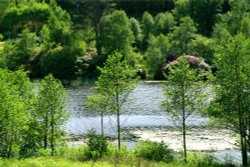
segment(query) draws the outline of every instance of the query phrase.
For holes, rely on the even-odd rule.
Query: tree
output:
[[[95,94],[88,97],[89,103],[91,103],[93,108],[100,110],[100,106],[103,106],[103,111],[107,111],[111,113],[115,113],[117,122],[117,130],[118,146],[119,149],[121,145],[121,128],[120,117],[121,113],[125,111],[123,104],[128,101],[128,94],[137,86],[136,72],[127,62],[119,52],[115,52],[109,56],[103,68],[98,68],[101,74],[95,84]]]
[[[130,18],[131,29],[133,33],[135,41],[135,47],[138,48],[139,48],[141,43],[142,37],[142,32],[139,21],[138,20],[134,18]]]
[[[186,163],[187,159],[186,136],[187,127],[186,120],[195,112],[200,112],[204,106],[204,96],[205,96],[200,80],[202,79],[197,70],[190,68],[185,56],[181,56],[176,63],[169,66],[169,73],[166,77],[168,82],[164,87],[164,93],[166,100],[162,104],[163,109],[170,114],[171,118],[176,122],[177,126],[181,127],[182,131],[183,141],[183,150],[184,160]]]
[[[212,64],[214,58],[215,42],[212,38],[208,38],[203,36],[197,35],[195,39],[194,39],[189,43],[187,47],[188,47],[188,53],[196,55],[205,59],[206,59],[207,62],[209,62],[209,64]]]
[[[174,27],[173,31],[169,36],[171,43],[172,47],[171,50],[173,53],[184,54],[182,53],[187,53],[188,49],[188,45],[192,40],[196,38],[197,28],[196,30],[195,24],[191,18],[189,17],[186,17],[182,18],[179,26]]]
[[[223,15],[219,15],[218,20],[219,20],[217,24],[214,29],[218,34],[220,31],[221,27],[225,28],[231,35],[236,35],[241,32],[244,33],[249,33],[245,30],[247,30],[249,18],[249,12],[250,8],[249,1],[247,0],[239,0],[237,1],[230,1],[231,10],[227,12],[227,13]],[[216,29],[219,28],[219,30]]]
[[[6,64],[7,68],[11,70],[16,70],[20,68],[21,67],[25,67],[23,68],[28,69],[28,66],[30,58],[33,56],[37,48],[38,43],[38,39],[35,33],[31,33],[28,29],[24,29],[26,30],[23,30],[20,36],[20,39],[15,40],[13,39],[8,40],[4,45],[3,54],[2,56],[4,57]]]
[[[90,108],[94,109],[94,111],[100,112],[101,120],[101,135],[104,136],[104,122],[103,118],[106,113],[107,115],[107,108],[108,100],[106,96],[101,95],[101,93],[99,93],[98,88],[95,87],[93,90],[93,95],[91,95],[87,97],[88,101],[87,100],[86,106],[90,107]]]
[[[131,56],[131,53],[133,52],[132,45],[133,41],[134,43],[134,38],[133,33],[131,29],[130,21],[125,12],[120,10],[116,10],[106,15],[101,18],[100,25],[100,36],[99,43],[101,48],[102,54],[99,61],[100,61],[100,65],[101,65],[106,61],[107,57],[115,51],[119,52],[125,57]]]
[[[32,86],[25,72],[19,71],[11,72],[7,70],[0,69],[0,86],[1,84],[0,91],[0,127],[0,156],[6,158],[15,157],[19,157],[23,142],[26,130],[28,129],[27,124],[29,121],[29,113],[33,108],[32,103],[33,105],[33,93],[30,89],[32,90]]]
[[[170,50],[170,45],[169,38],[166,36],[162,34],[158,35],[160,36],[155,36],[151,35],[149,38],[149,40],[148,49],[146,50],[145,57],[146,65],[148,72],[150,78],[158,79],[157,76],[163,65],[166,61],[167,55],[169,54]]]
[[[43,54],[40,61],[42,71],[45,76],[51,73],[57,78],[64,79],[70,79],[74,78],[75,74],[75,68],[77,57],[82,55],[85,51],[85,47],[86,47],[84,42],[80,40],[76,33],[72,29],[72,24],[71,19],[68,13],[62,9],[53,1],[50,1],[50,7],[51,13],[47,24],[43,26],[41,33],[43,41],[42,45],[43,49]]]
[[[155,16],[154,20],[155,24],[155,34],[157,35],[161,33],[166,35],[167,34],[169,33],[174,26],[175,25],[175,21],[173,15],[169,12],[165,12],[167,13],[159,13]]]
[[[215,91],[216,95],[212,104],[210,112],[209,111],[210,116],[220,121],[220,124],[224,125],[229,128],[235,131],[240,137],[240,143],[242,158],[242,163],[244,167],[248,166],[248,162],[247,149],[249,149],[249,134],[250,124],[249,126],[250,118],[250,112],[249,108],[250,102],[249,100],[250,96],[250,66],[249,68],[250,61],[250,57],[249,46],[250,42],[248,38],[241,34],[237,34],[239,35],[223,41],[218,47],[215,54],[216,58],[216,67],[217,69],[215,83],[216,87]]]
[[[21,2],[17,5],[10,1],[9,2],[5,1],[1,2],[0,4],[3,4],[3,2],[7,3],[6,6],[8,6],[4,11],[2,14],[1,24],[1,28],[0,28],[4,35],[8,37],[16,37],[23,29],[28,28],[33,32],[39,33],[42,28],[42,27],[47,21],[50,14],[49,6],[47,3],[41,2],[43,3],[38,3],[37,1],[33,0],[29,0],[29,2]]]
[[[50,148],[51,150],[51,156],[55,155],[56,147],[59,146],[62,139],[63,133],[61,127],[65,122],[67,118],[67,116],[64,106],[65,108],[65,90],[63,86],[60,81],[56,80],[52,75],[48,75],[40,82],[38,86],[37,101],[37,111],[35,116],[38,122],[37,125],[39,126],[34,128],[38,128],[39,134],[39,140],[40,140],[39,144],[46,150]]]
[[[220,13],[222,8],[223,0],[198,0],[200,1],[194,0],[177,0],[175,4],[176,4],[175,8],[173,12],[176,18],[179,20],[183,17],[189,16],[193,19],[195,23],[197,23],[198,32],[205,36],[210,36],[212,31],[212,29],[217,20],[216,21],[216,16]]]
[[[153,34],[154,28],[154,20],[153,16],[149,13],[148,12],[144,12],[142,18],[141,24],[143,37],[142,40],[142,44],[141,48],[142,50],[146,50],[148,45],[148,39],[150,34]]]

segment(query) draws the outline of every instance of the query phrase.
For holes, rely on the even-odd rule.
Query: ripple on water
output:
[[[141,82],[136,89],[133,90],[129,97],[130,100],[124,105],[125,113],[121,117],[122,127],[149,127],[170,126],[174,126],[174,124],[164,111],[161,109],[160,104],[165,98],[162,92],[161,83],[147,83]],[[69,120],[66,125],[66,130],[74,134],[86,134],[87,130],[92,128],[99,132],[100,130],[100,114],[91,110],[84,105],[87,99],[87,96],[90,94],[92,86],[81,86],[83,87],[72,88],[68,88],[68,102],[67,109],[71,116]],[[115,120],[113,116],[104,116],[104,122],[105,130],[107,134],[111,135],[115,133]],[[202,118],[197,116],[192,117],[192,119],[187,120],[187,124],[193,126],[197,126],[207,120],[206,118]]]

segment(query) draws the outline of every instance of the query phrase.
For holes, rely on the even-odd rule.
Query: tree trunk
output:
[[[118,147],[120,150],[121,146],[121,136],[120,123],[120,112],[118,108],[117,113],[117,126],[118,140]]]
[[[187,155],[186,140],[186,126],[185,122],[186,118],[185,103],[185,87],[183,84],[182,89],[182,127],[183,143],[183,150],[184,158],[184,162],[187,162]]]
[[[12,147],[12,140],[11,138],[9,144],[8,142],[7,151],[7,158],[9,159],[11,157]]]
[[[104,126],[103,123],[104,125],[103,116],[103,111],[101,111],[101,135],[104,136]]]
[[[247,167],[248,165],[247,149],[246,140],[243,136],[239,137],[241,138],[241,149],[242,161],[242,165],[243,167]]]
[[[54,156],[55,154],[55,146],[54,141],[55,143],[55,136],[54,138],[55,134],[54,120],[54,116],[52,111],[52,116],[51,120],[52,118],[51,123],[51,138],[50,142],[51,146],[51,155]]]
[[[186,131],[185,118],[183,117],[182,131],[183,135],[182,133],[183,137],[183,147],[184,161],[187,162],[187,155],[186,140]]]
[[[117,119],[116,117],[117,121],[117,133],[118,145],[118,149],[122,148],[121,147],[121,133],[120,118],[120,108],[119,97],[119,93],[117,89],[116,91],[116,113]],[[118,82],[117,80],[117,84],[118,86]]]
[[[244,120],[244,112],[242,110],[242,105],[241,103],[242,95],[241,93],[243,89],[242,90],[241,77],[240,72],[240,68],[238,65],[235,69],[236,78],[237,86],[237,108],[239,117],[240,135],[241,152],[242,158],[242,163],[243,167],[247,167],[248,165],[247,149],[246,134],[247,128],[246,124]]]
[[[120,93],[116,92],[116,105],[117,109],[116,107],[117,113],[117,129],[118,143],[118,149],[122,148],[121,147],[121,136],[120,132],[121,134],[120,125],[120,113],[119,98],[119,94]]]
[[[45,119],[45,123],[44,136],[44,149],[47,149],[48,145],[48,112],[46,112]]]

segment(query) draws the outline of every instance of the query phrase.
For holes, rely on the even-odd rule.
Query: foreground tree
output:
[[[198,71],[194,69],[190,68],[190,66],[187,61],[187,57],[183,56],[178,59],[176,63],[169,66],[169,73],[166,77],[168,82],[164,87],[164,94],[166,98],[162,105],[163,109],[170,114],[171,117],[179,128],[180,126],[182,130],[183,142],[183,150],[184,160],[186,163],[187,159],[186,134],[187,129],[186,120],[195,112],[200,112],[204,105],[204,91],[200,82],[201,78],[201,75],[198,75]]]
[[[128,95],[136,86],[138,82],[136,78],[136,70],[132,69],[129,65],[126,60],[123,59],[121,53],[116,52],[109,56],[103,68],[99,68],[101,74],[98,79],[95,85],[95,94],[88,97],[89,103],[91,103],[93,108],[100,110],[100,106],[103,106],[103,111],[107,111],[111,113],[116,113],[117,127],[118,149],[121,145],[121,129],[120,116],[122,112],[124,112],[123,104],[128,101]]]
[[[25,72],[21,71],[12,72],[5,70],[0,69],[0,86],[1,84],[0,91],[0,156],[6,158],[14,157],[18,157],[24,141],[25,132],[27,129],[27,122],[29,122],[29,114],[32,109],[32,105],[33,97],[31,89],[32,88],[31,83],[28,78]]]
[[[38,127],[39,137],[40,142],[38,143],[45,149],[51,149],[51,156],[55,155],[55,151],[57,146],[60,145],[60,140],[62,139],[63,133],[61,126],[65,123],[67,116],[67,115],[64,109],[65,103],[65,91],[62,84],[58,80],[54,79],[52,75],[48,75],[48,76],[44,78],[41,82],[38,87],[37,102],[37,111],[36,116],[38,123]]]
[[[242,163],[244,167],[248,166],[248,162],[247,149],[249,149],[249,144],[250,114],[250,92],[250,56],[249,47],[250,41],[245,37],[241,34],[238,35],[227,40],[223,41],[221,45],[218,47],[216,55],[216,68],[218,69],[216,73],[216,78],[215,82],[217,86],[215,90],[216,94],[213,104],[209,113],[211,116],[219,120],[220,123],[233,130],[240,136],[240,143],[242,158]]]

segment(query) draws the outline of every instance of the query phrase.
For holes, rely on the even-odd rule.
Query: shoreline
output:
[[[187,148],[190,151],[213,152],[229,150],[234,150],[238,149],[237,142],[236,144],[237,137],[233,136],[233,135],[232,131],[225,129],[206,129],[200,128],[202,129],[193,129],[187,130],[186,138]],[[150,129],[146,128],[142,129],[138,129],[133,129],[129,130],[130,133],[135,136],[140,140],[147,140],[159,142],[163,141],[169,148],[175,151],[180,151],[182,148],[182,136],[181,132],[175,129],[158,128]]]
[[[214,152],[230,150],[236,150],[239,148],[236,143],[237,137],[233,136],[232,131],[225,129],[209,128],[211,129],[205,128],[193,128],[188,130],[186,136],[187,149],[190,151],[209,152]],[[175,151],[180,151],[182,148],[182,136],[181,132],[176,129],[172,128],[156,127],[152,127],[148,128],[129,128],[123,129],[124,134],[123,135],[124,138],[122,142],[126,143],[128,142],[136,144],[136,142],[143,140],[147,140],[159,142],[163,141],[169,148]],[[68,141],[69,145],[74,146],[84,145],[86,137],[83,134],[82,136],[76,135],[69,135]],[[109,138],[110,141],[115,142],[117,139]]]

